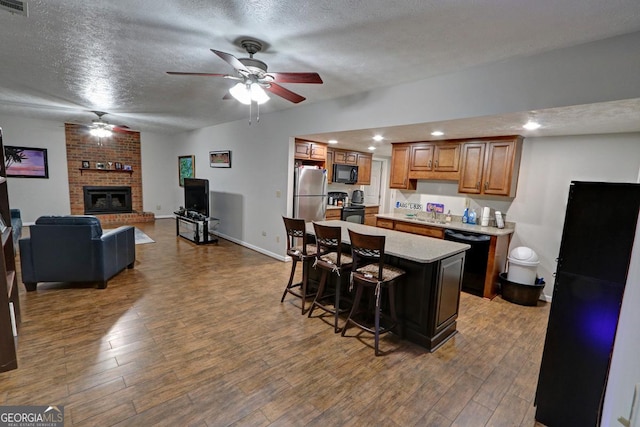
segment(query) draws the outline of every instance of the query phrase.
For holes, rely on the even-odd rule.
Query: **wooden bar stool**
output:
[[[350,271],[353,260],[351,256],[342,252],[341,235],[341,227],[326,226],[313,223],[315,232],[317,249],[316,257],[314,267],[322,269],[322,273],[317,293],[309,310],[308,317],[311,317],[313,311],[316,307],[334,315],[334,332],[339,333],[338,323],[340,310],[340,297],[341,283],[340,278],[342,274]],[[324,294],[325,289],[329,273],[337,275],[335,290],[333,294]],[[333,305],[326,305],[324,301],[333,299]]]
[[[295,296],[301,298],[301,313],[305,314],[305,299],[315,295],[313,293],[308,293],[308,268],[310,263],[315,260],[316,250],[316,245],[307,243],[308,238],[305,226],[305,221],[301,219],[288,218],[283,216],[287,237],[287,253],[292,259],[292,267],[290,277],[281,299],[281,303],[283,302],[287,293],[290,293]],[[294,285],[293,281],[298,261],[301,262],[303,267],[302,281]],[[300,292],[296,291],[295,288],[300,288]],[[298,243],[301,239],[301,245]]]
[[[398,323],[395,307],[395,283],[405,274],[403,270],[384,264],[384,256],[385,236],[365,235],[349,230],[353,260],[352,269],[352,284],[357,287],[353,305],[342,331],[344,337],[348,326],[352,323],[361,329],[374,334],[375,350],[375,355],[379,357],[379,335],[391,331]],[[373,328],[366,320],[367,310],[361,311],[359,307],[364,290],[374,291],[372,296],[375,303]],[[389,313],[382,313],[381,304],[382,289],[387,289],[389,308]],[[391,322],[381,328],[380,323],[381,317]],[[362,319],[357,318],[360,313],[364,315]]]

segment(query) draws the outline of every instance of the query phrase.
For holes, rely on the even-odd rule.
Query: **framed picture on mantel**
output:
[[[7,177],[34,178],[48,178],[48,172],[47,149],[27,147],[5,146],[4,149],[6,173]]]
[[[195,155],[188,155],[184,156],[178,156],[178,167],[179,185],[184,187],[184,178],[195,178]]]

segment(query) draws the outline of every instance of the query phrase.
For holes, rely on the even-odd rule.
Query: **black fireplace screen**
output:
[[[132,213],[131,187],[109,186],[83,186],[84,200],[84,214],[114,213]]]

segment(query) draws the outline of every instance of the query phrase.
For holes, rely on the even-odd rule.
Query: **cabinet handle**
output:
[[[487,190],[488,188],[488,182],[489,181],[485,182],[484,189]]]
[[[437,169],[438,165],[438,160],[436,160],[435,162],[435,166]]]
[[[479,180],[476,184],[475,188],[478,189],[479,189],[480,185],[480,184]]]
[[[428,168],[431,168],[432,166],[432,160],[430,160],[428,164]]]

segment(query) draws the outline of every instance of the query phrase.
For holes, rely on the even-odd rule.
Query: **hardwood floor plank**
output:
[[[372,335],[341,337],[325,319],[300,316],[300,300],[292,296],[279,303],[292,266],[230,242],[198,246],[175,236],[175,222],[162,218],[154,223],[136,224],[157,242],[136,246],[136,268],[121,272],[109,281],[108,289],[100,290],[93,284],[44,284],[28,294],[20,284],[22,321],[18,342],[19,369],[0,374],[0,404],[65,405],[66,425],[108,426],[187,425],[202,426],[237,425],[445,426],[469,424],[534,426],[533,400],[550,306],[522,307],[496,298],[491,301],[461,293],[458,334],[433,353],[391,335],[384,336],[380,347],[388,353],[381,357],[373,356]]]

